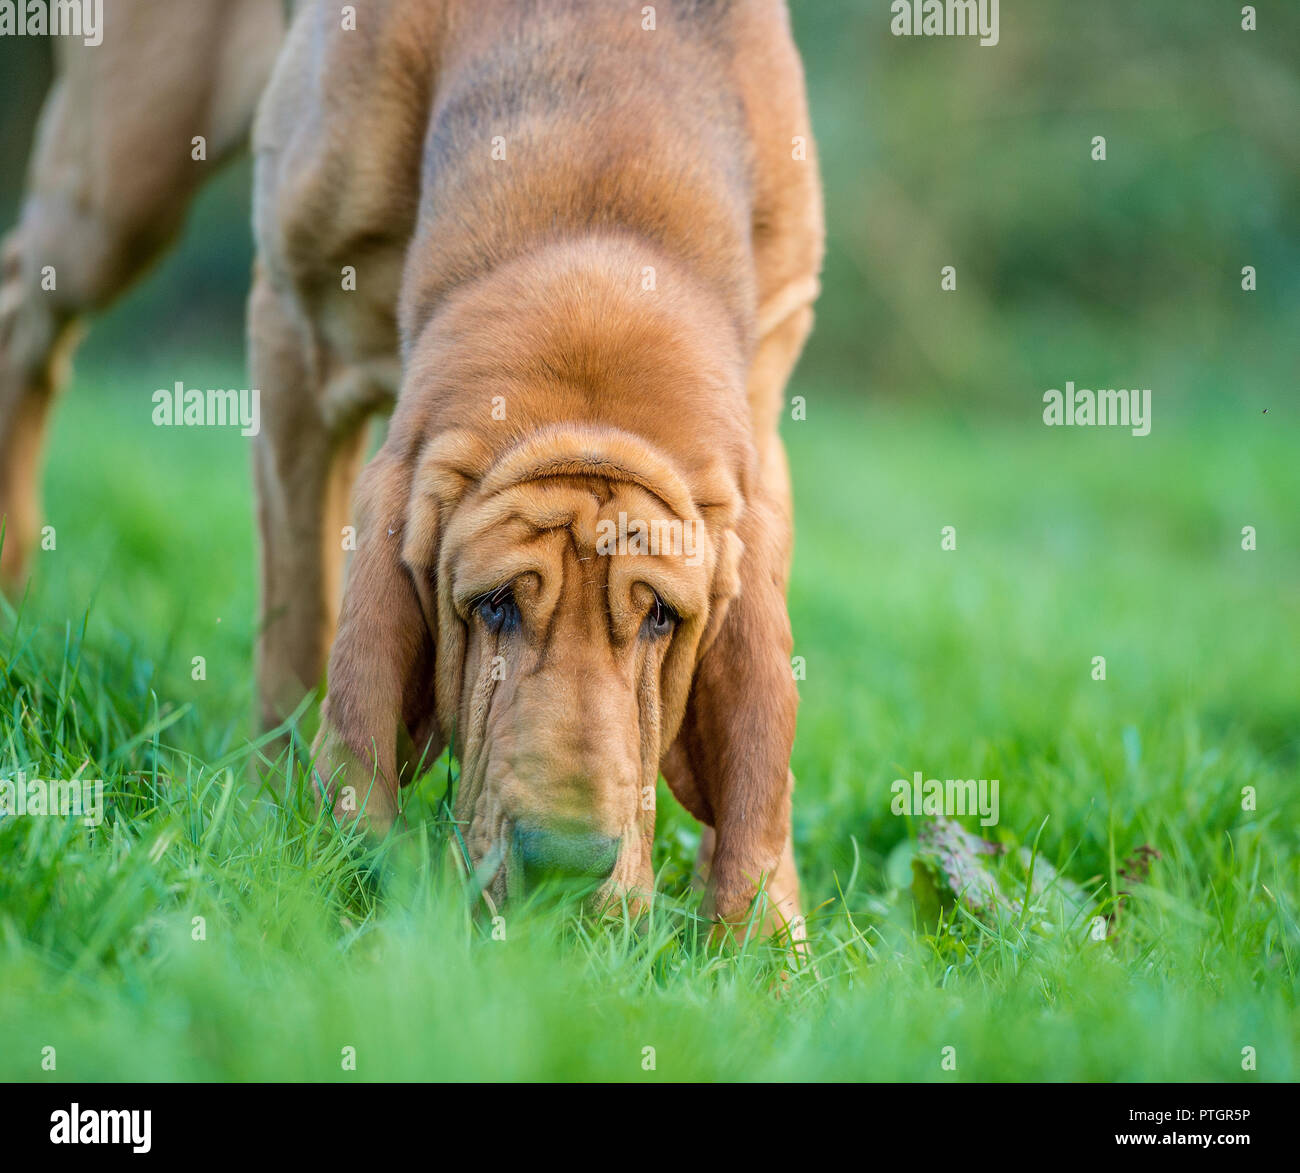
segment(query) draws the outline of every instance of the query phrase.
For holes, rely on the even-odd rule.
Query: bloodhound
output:
[[[820,184],[799,60],[784,0],[359,0],[353,5],[300,3],[256,118],[254,218],[258,257],[248,318],[254,383],[262,392],[262,431],[255,441],[263,610],[257,669],[265,722],[278,722],[329,669],[315,769],[337,812],[384,831],[398,815],[400,787],[450,743],[462,766],[456,808],[471,856],[500,900],[516,881],[552,871],[592,877],[605,895],[649,891],[657,775],[704,826],[700,865],[714,916],[744,922],[757,890],[766,888],[763,927],[802,933],[790,829],[790,756],[797,708],[785,592],[792,546],[789,478],[778,430],[786,383],[810,330],[824,239]],[[361,470],[366,418],[395,403],[384,444]],[[336,624],[346,534],[357,539]]]
[[[100,44],[85,45],[83,37],[53,37],[57,73],[39,120],[19,222],[0,248],[0,519],[5,531],[0,553],[0,586],[14,595],[21,590],[40,530],[39,484],[42,451],[51,408],[84,319],[107,307],[139,278],[177,237],[192,199],[217,168],[243,148],[285,32],[282,0],[106,0]]]

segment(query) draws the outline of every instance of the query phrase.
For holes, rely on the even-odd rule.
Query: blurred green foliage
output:
[[[1001,4],[1001,43],[984,49],[973,40],[892,37],[883,0],[816,0],[792,6],[806,63],[826,179],[830,237],[819,329],[808,362],[852,392],[1024,403],[1073,377],[1086,385],[1153,387],[1159,409],[1230,390],[1248,398],[1293,395],[1300,339],[1299,134],[1300,6],[1260,4],[1260,32],[1241,31],[1239,5],[1201,0],[1050,0]],[[950,263],[958,269],[958,293],[941,293],[939,270]],[[1241,291],[1242,266],[1259,268],[1259,292]],[[1107,139],[1107,162],[1093,162],[1090,145],[1097,134]]]

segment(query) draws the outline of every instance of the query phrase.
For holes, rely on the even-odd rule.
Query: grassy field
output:
[[[507,1079],[1295,1080],[1299,1078],[1300,838],[1300,465],[1288,413],[1235,403],[1165,414],[1146,439],[1113,429],[1045,429],[1036,399],[1019,415],[978,418],[925,407],[850,405],[837,389],[804,385],[809,419],[787,427],[800,511],[791,600],[798,654],[804,658],[795,833],[818,968],[775,980],[784,960],[765,945],[718,953],[700,936],[686,880],[698,833],[664,790],[658,839],[662,898],[640,931],[550,907],[509,916],[506,941],[495,940],[448,863],[440,767],[419,784],[411,833],[376,859],[319,826],[294,768],[270,770],[249,743],[255,578],[247,445],[234,434],[151,428],[149,393],[178,377],[142,363],[114,374],[86,366],[60,409],[47,481],[47,514],[58,535],[20,612],[0,615],[0,777],[104,778],[112,809],[95,833],[71,819],[0,819],[0,1080]],[[1102,942],[1075,919],[946,911],[936,924],[910,894],[919,821],[890,813],[890,784],[919,770],[929,777],[999,778],[1002,822],[982,833],[1012,847],[1030,845],[1113,914],[1123,858],[1142,844],[1161,854]],[[239,386],[239,368],[210,364],[191,384]],[[1023,881],[1010,857],[996,871],[1009,892]],[[941,527],[956,527],[957,550],[941,550]],[[1244,525],[1257,529],[1258,550],[1242,550]],[[1093,680],[1093,656],[1106,656],[1106,680]],[[206,680],[192,680],[193,657],[206,658]]]

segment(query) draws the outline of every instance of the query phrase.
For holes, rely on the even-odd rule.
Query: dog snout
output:
[[[620,840],[594,831],[552,828],[531,824],[516,824],[513,836],[515,854],[524,871],[526,880],[533,881],[549,876],[598,880],[607,878],[612,872],[617,859]]]

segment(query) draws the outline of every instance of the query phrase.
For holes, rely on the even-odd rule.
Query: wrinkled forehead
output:
[[[461,501],[449,520],[439,561],[440,587],[448,591],[453,608],[463,616],[475,598],[524,575],[536,575],[544,598],[561,590],[565,560],[591,568],[584,581],[604,584],[613,611],[636,608],[635,588],[646,586],[685,617],[706,611],[716,557],[713,538],[703,517],[690,504],[671,503],[645,486],[602,474],[545,475],[510,484],[488,485]]]

